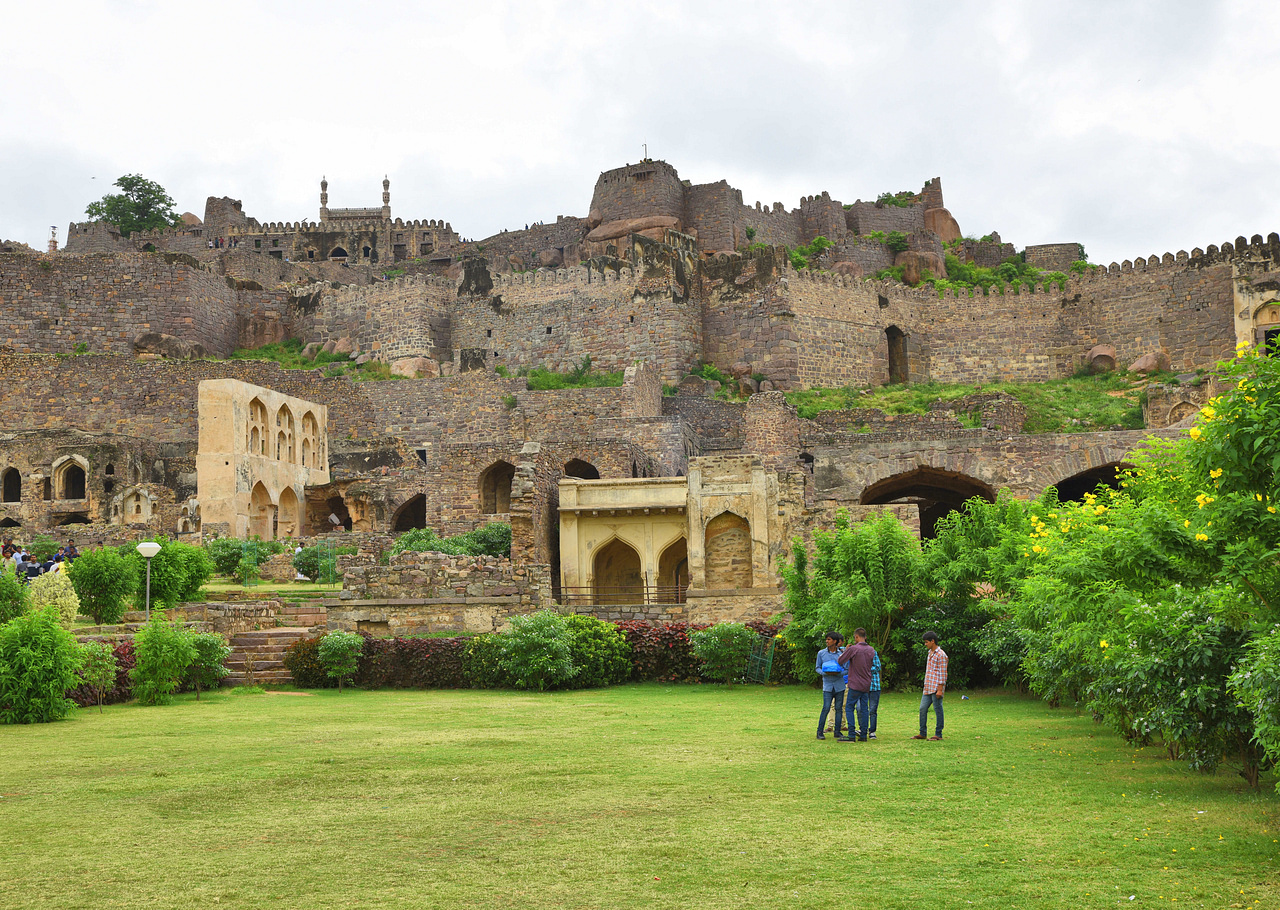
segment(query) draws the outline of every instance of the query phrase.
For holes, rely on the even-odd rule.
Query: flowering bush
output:
[[[80,602],[70,578],[64,573],[47,572],[32,580],[28,585],[30,593],[32,608],[37,610],[49,607],[55,609],[63,626],[71,626],[80,612]]]

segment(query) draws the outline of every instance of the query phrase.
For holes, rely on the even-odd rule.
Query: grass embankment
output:
[[[949,401],[976,393],[1002,392],[1020,400],[1027,408],[1026,433],[1075,432],[1106,430],[1118,426],[1125,429],[1143,428],[1141,397],[1149,379],[1138,374],[1108,373],[1096,375],[1084,375],[1033,383],[994,382],[975,384],[928,383],[884,386],[863,390],[846,388],[828,389],[819,388],[785,393],[802,418],[811,418],[822,410],[850,408],[878,408],[889,414],[926,413],[934,401]],[[977,426],[977,413],[960,416],[961,421]]]
[[[264,360],[276,362],[286,369],[321,369],[326,377],[346,376],[354,382],[392,380],[405,378],[393,375],[389,364],[378,360],[371,360],[358,365],[346,354],[334,354],[318,351],[312,359],[302,356],[303,344],[299,339],[288,339],[281,342],[276,342],[254,349],[239,349],[232,353],[228,359],[237,360]]]
[[[703,908],[824,907],[852,901],[857,907],[1056,907],[1277,906],[1280,890],[1276,861],[1280,801],[1269,783],[1253,794],[1231,773],[1205,777],[1164,759],[1160,748],[1134,749],[1082,716],[1014,695],[949,693],[945,743],[913,742],[918,696],[889,694],[882,701],[878,743],[814,742],[819,694],[799,687],[639,686],[542,695],[478,691],[364,692],[185,697],[166,709],[125,705],[78,712],[65,722],[0,730],[5,756],[0,773],[0,905],[11,908],[212,907]]]

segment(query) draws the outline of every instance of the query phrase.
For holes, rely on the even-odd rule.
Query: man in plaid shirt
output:
[[[928,738],[935,741],[942,740],[944,720],[943,711],[943,698],[947,677],[947,655],[938,645],[936,631],[926,631],[922,637],[925,644],[929,651],[927,661],[922,698],[920,708],[920,733],[912,738],[922,740]],[[936,717],[935,736],[927,737],[927,726],[928,712],[930,705],[934,706]]]
[[[869,714],[869,739],[876,739],[878,707],[881,693],[881,661],[877,651],[872,664],[871,687],[868,700]]]

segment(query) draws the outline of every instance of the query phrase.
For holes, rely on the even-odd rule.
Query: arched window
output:
[[[56,498],[62,500],[83,500],[86,495],[86,470],[78,461],[69,459],[56,466],[54,473],[54,490]]]
[[[564,476],[590,480],[600,479],[600,474],[597,468],[588,462],[578,459],[573,459],[565,464],[564,469]]]
[[[343,248],[339,246],[333,248],[329,254],[329,259],[344,259],[348,257],[348,252]]]
[[[515,469],[509,462],[499,460],[492,465],[481,475],[479,486],[481,510],[482,514],[498,514],[510,512],[511,492]]]
[[[21,476],[17,469],[12,467],[5,470],[0,486],[2,486],[2,501],[8,503],[21,502]]]

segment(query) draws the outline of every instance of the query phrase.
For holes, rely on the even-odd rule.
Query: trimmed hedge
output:
[[[565,616],[571,643],[571,660],[580,671],[568,685],[572,688],[608,686],[628,681],[699,682],[703,666],[693,651],[689,634],[709,626],[685,623],[657,623],[646,621],[607,622],[590,616]],[[446,638],[375,638],[363,632],[364,644],[353,684],[366,689],[474,688],[479,689],[513,688],[509,674],[502,669],[503,635],[494,633]],[[318,639],[300,639],[285,652],[284,663],[299,688],[331,688],[337,686],[318,661]],[[799,683],[792,669],[791,645],[775,636],[775,653],[769,682],[777,683]],[[784,625],[756,621],[745,624],[760,635],[774,636]]]
[[[467,685],[463,670],[463,656],[466,638],[404,638],[378,639],[361,632],[365,640],[354,682],[359,687],[368,689],[385,688],[463,688]]]

